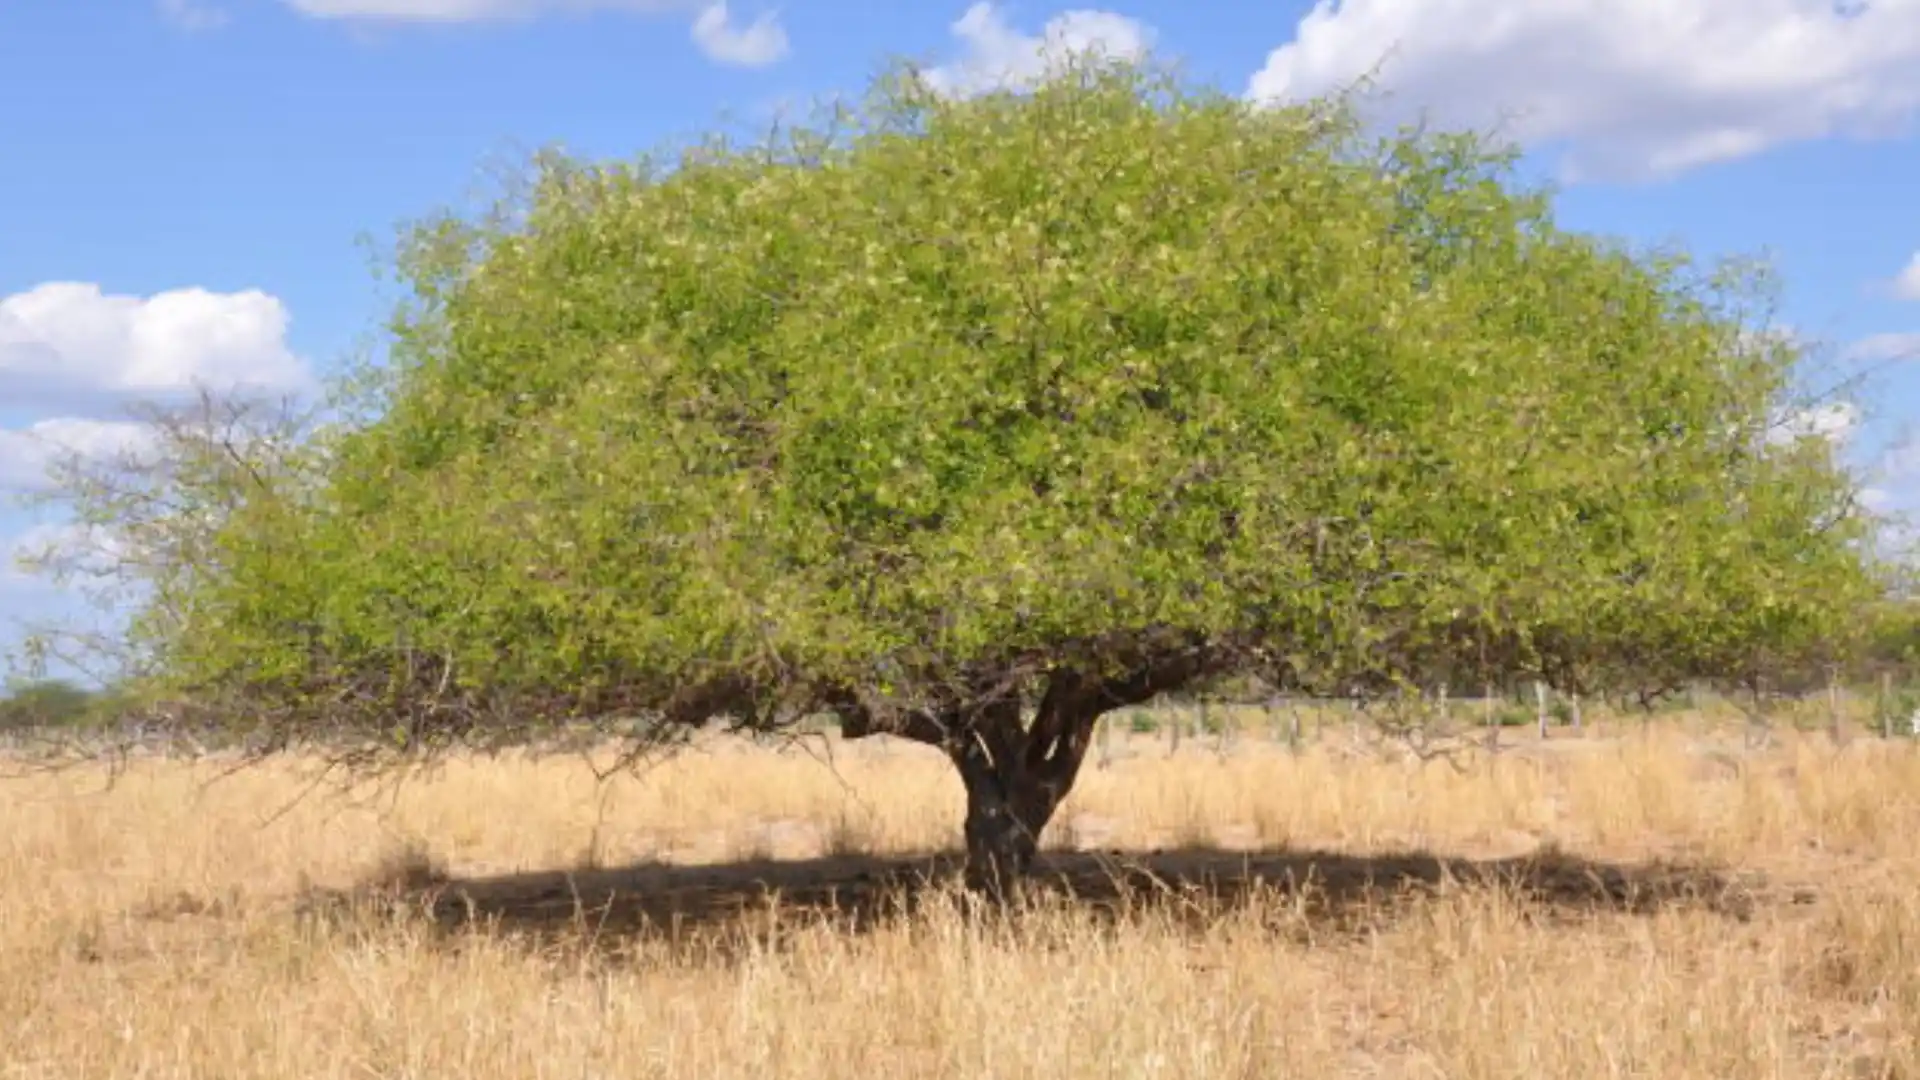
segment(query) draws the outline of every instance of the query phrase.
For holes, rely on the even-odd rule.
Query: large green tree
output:
[[[828,123],[743,147],[713,142],[664,162],[592,164],[551,157],[503,213],[435,219],[410,233],[398,261],[409,291],[371,407],[277,474],[216,453],[189,565],[173,565],[137,627],[162,687],[287,734],[340,723],[412,749],[516,736],[553,719],[622,717],[643,743],[719,717],[762,729],[832,712],[849,738],[883,732],[941,747],[965,781],[967,850],[982,881],[1028,864],[1038,834],[1073,783],[1098,716],[1224,674],[1256,674],[1281,687],[1340,693],[1536,676],[1578,690],[1662,689],[1696,678],[1752,679],[1833,659],[1853,606],[1873,589],[1852,482],[1823,440],[1773,437],[1796,370],[1792,344],[1765,331],[1765,282],[1557,228],[1548,194],[1516,183],[1509,158],[1462,134],[1368,135],[1339,103],[1266,110],[1135,67],[1083,63],[1035,90],[948,101],[901,71]]]

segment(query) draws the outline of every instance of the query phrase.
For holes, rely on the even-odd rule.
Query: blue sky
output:
[[[0,5],[0,490],[35,488],[48,444],[110,449],[138,436],[122,423],[128,402],[201,382],[303,388],[369,339],[391,299],[372,275],[363,239],[387,240],[401,221],[485,192],[487,163],[551,143],[594,156],[625,155],[717,126],[761,124],[791,104],[859,88],[889,56],[922,59],[953,94],[1033,78],[1044,70],[1042,44],[1178,59],[1192,76],[1263,101],[1312,96],[1372,72],[1382,113],[1420,109],[1442,124],[1500,125],[1528,150],[1527,168],[1561,180],[1564,222],[1644,242],[1677,241],[1702,254],[1767,254],[1785,277],[1784,321],[1850,372],[1871,371],[1857,410],[1828,409],[1808,425],[1845,443],[1881,506],[1920,507],[1920,455],[1907,442],[1920,397],[1920,0],[1354,0],[1324,4],[1133,0],[1106,8],[927,1],[909,4],[679,0],[36,0]],[[13,568],[13,555],[59,533],[58,519],[0,508],[0,653],[18,640],[16,622],[73,613],[75,602]]]

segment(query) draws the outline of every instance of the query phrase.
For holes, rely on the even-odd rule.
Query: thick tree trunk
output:
[[[967,791],[966,842],[970,888],[1003,899],[1031,867],[1042,831],[1073,787],[1090,745],[1096,719],[1106,709],[1099,684],[1067,672],[1054,673],[1031,724],[1023,723],[1018,700],[1002,700],[978,711],[962,737],[947,747]]]
[[[968,794],[965,830],[968,886],[1002,900],[1032,866],[1042,831],[1071,790],[1084,761],[1098,717],[1111,709],[1140,704],[1214,670],[1218,658],[1193,643],[1175,643],[1173,647],[1118,649],[1132,670],[1120,675],[1095,676],[1062,666],[1046,674],[1046,688],[1031,723],[1025,722],[1018,693],[1009,693],[1015,679],[996,685],[985,679],[979,697],[908,709],[891,707],[885,699],[855,687],[834,688],[825,701],[841,715],[843,736],[853,738],[885,733],[940,747],[955,764]]]
[[[1072,785],[1076,769],[1043,777],[1018,756],[997,768],[983,742],[978,740],[953,755],[966,788],[967,808],[964,829],[967,858],[966,879],[969,889],[1003,899],[1032,866],[1041,834]]]

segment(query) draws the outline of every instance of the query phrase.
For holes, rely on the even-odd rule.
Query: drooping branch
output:
[[[1040,767],[1051,760],[1072,771],[1094,720],[1108,711],[1145,702],[1227,668],[1234,654],[1186,635],[1151,629],[1057,644],[1044,651],[983,659],[954,674],[925,673],[888,680],[906,688],[884,693],[870,686],[844,681],[817,687],[812,694],[818,706],[840,717],[842,735],[852,739],[888,734],[940,748],[952,755],[975,743],[1001,768]],[[1030,724],[1024,717],[1028,688],[1038,683],[1043,689]]]
[[[1027,730],[1024,754],[1026,768],[1051,776],[1071,777],[1078,772],[1089,744],[1094,724],[1106,712],[1150,701],[1221,669],[1219,654],[1201,644],[1140,657],[1119,674],[1101,677],[1068,667],[1052,672],[1032,726]]]
[[[921,706],[905,705],[888,701],[881,695],[845,684],[837,684],[823,689],[818,694],[821,706],[839,717],[842,736],[849,739],[859,739],[887,733],[935,747],[945,746],[958,737],[960,726],[949,713]]]

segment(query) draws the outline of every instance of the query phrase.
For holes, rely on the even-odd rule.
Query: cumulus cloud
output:
[[[1862,493],[1862,500],[1869,510],[1879,514],[1896,514],[1910,518],[1920,511],[1920,444],[1908,437],[1897,441],[1880,453],[1870,471],[1873,483]],[[1920,533],[1907,536],[1908,541],[1920,540]]]
[[[1855,342],[1846,348],[1845,355],[1848,359],[1877,362],[1920,359],[1920,332],[1908,333],[1885,333],[1872,335]]]
[[[280,300],[257,289],[226,294],[190,287],[140,297],[105,293],[95,284],[55,281],[0,299],[0,402],[20,405],[38,398],[79,394],[166,394],[201,386],[271,392],[298,391],[311,387],[311,373],[285,342],[289,316]]]
[[[10,576],[17,583],[38,583],[45,581],[37,567],[45,559],[73,560],[77,568],[87,571],[103,571],[111,569],[114,557],[123,549],[120,541],[107,530],[70,523],[42,523],[30,527],[15,536],[0,541],[0,572]]]
[[[89,458],[106,459],[129,453],[137,454],[154,446],[155,432],[149,425],[128,421],[110,421],[73,417],[58,417],[38,421],[23,429],[0,429],[0,492],[41,490],[49,481],[46,468],[63,455],[78,453]]]
[[[1087,9],[1068,10],[1047,21],[1037,34],[1025,34],[1008,23],[997,6],[988,2],[975,3],[949,28],[963,47],[958,59],[925,72],[928,83],[936,92],[961,98],[1000,89],[1024,89],[1042,81],[1066,59],[1091,52],[1116,60],[1140,59],[1151,49],[1156,32],[1138,20],[1107,11]]]
[[[696,12],[691,28],[691,38],[709,59],[732,66],[757,67],[774,63],[789,54],[789,39],[776,13],[768,12],[744,24],[734,22],[724,0],[703,3],[699,0],[282,0],[291,10],[311,18],[361,24],[446,24],[494,22],[522,22],[553,15],[579,15],[602,12],[659,15]],[[166,2],[188,2],[192,0],[162,0]]]
[[[1916,252],[1907,264],[1893,279],[1892,288],[1894,295],[1900,299],[1920,301],[1920,252]]]
[[[775,12],[764,13],[745,25],[736,24],[732,19],[727,4],[722,0],[704,8],[692,24],[691,37],[705,56],[718,63],[746,67],[767,66],[785,57],[789,50],[789,39]]]
[[[1845,446],[1851,439],[1859,425],[1861,418],[1858,408],[1850,403],[1834,402],[1790,411],[1778,416],[1767,434],[1767,441],[1778,444],[1790,443],[1803,438],[1823,438],[1839,446]]]
[[[228,20],[227,12],[196,0],[157,0],[158,12],[166,21],[188,31],[203,31],[216,29],[226,24]]]
[[[1832,0],[1552,0],[1320,0],[1298,26],[1293,40],[1273,50],[1248,85],[1249,97],[1262,101],[1296,100],[1344,88],[1372,73],[1390,111],[1407,115],[1419,110],[1444,125],[1495,128],[1525,144],[1560,144],[1568,178],[1647,179],[1753,154],[1786,143],[1832,136],[1883,137],[1904,131],[1920,109],[1920,2],[1895,0],[1842,5]]]
[[[7,609],[15,608],[19,597],[31,591],[44,590],[47,582],[33,569],[31,556],[39,545],[32,536],[24,534],[16,537],[0,537],[0,597],[8,600]],[[0,617],[0,632],[11,629],[11,619]],[[4,651],[0,651],[0,670],[4,670],[6,657]],[[4,634],[0,634],[0,650],[7,644]]]
[[[672,12],[689,8],[685,0],[282,0],[294,11],[313,18],[377,22],[445,23],[525,20],[549,14],[625,11],[643,13]]]

